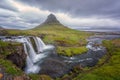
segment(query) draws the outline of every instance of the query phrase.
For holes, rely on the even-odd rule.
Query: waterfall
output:
[[[43,52],[49,50],[53,50],[54,48],[54,46],[50,45],[45,45],[45,44],[39,37],[35,37],[32,39],[34,39],[37,47],[38,53]]]
[[[34,39],[37,47],[38,53],[43,52],[43,51],[46,46],[44,42],[38,37],[34,37],[33,39]]]
[[[39,54],[37,54],[37,51],[36,53],[33,47],[29,37],[28,37],[24,39],[25,43],[24,44],[24,49],[27,54],[26,65],[25,72],[28,73],[38,73],[40,71],[40,67],[38,63],[37,65],[37,62],[41,63],[43,58],[44,58],[48,55],[44,52],[43,52],[44,48],[48,45],[45,45],[43,41],[38,37],[33,37],[34,40],[36,44],[37,50],[38,52],[39,50]],[[52,45],[51,47],[53,47]],[[42,53],[40,53],[41,51]]]
[[[6,38],[2,41],[7,41],[18,42],[23,43],[24,49],[25,52],[27,56],[26,60],[26,64],[25,71],[27,74],[32,73],[38,73],[40,70],[40,64],[43,60],[41,59],[44,59],[48,54],[49,50],[53,50],[54,48],[54,46],[50,45],[45,45],[45,43],[38,37],[32,37],[35,42],[36,48],[37,48],[37,52],[36,53],[33,47],[32,43],[30,39],[30,37],[15,37],[17,38],[13,38],[7,39]],[[40,54],[37,54],[38,53]]]

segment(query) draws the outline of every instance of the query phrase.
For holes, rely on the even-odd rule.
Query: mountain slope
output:
[[[62,24],[58,21],[55,15],[51,14],[49,15],[48,15],[47,19],[41,24],[34,28],[33,27],[34,30],[38,29],[42,29],[43,31],[43,29],[48,30],[46,29],[53,30],[61,30],[65,29],[66,30],[70,28],[68,28]]]

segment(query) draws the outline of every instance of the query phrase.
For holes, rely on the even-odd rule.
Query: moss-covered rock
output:
[[[6,42],[0,41],[0,54],[1,58],[5,59],[3,58],[5,58],[9,60],[21,69],[25,67],[26,58],[26,54],[25,54],[23,45],[21,43],[11,42]]]
[[[12,75],[20,75],[24,72],[21,70],[17,67],[16,68],[16,64],[15,66],[11,61],[4,59],[0,59],[0,65],[3,66],[3,67],[7,73],[11,74]]]

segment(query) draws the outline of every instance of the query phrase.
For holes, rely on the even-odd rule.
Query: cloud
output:
[[[46,15],[50,14],[50,12],[46,10],[44,11],[43,11],[38,8],[33,7],[25,5],[21,4],[23,3],[16,2],[12,0],[10,2],[13,6],[14,4],[13,8],[14,7],[19,11],[17,12],[13,12],[12,10],[0,9],[0,14],[1,12],[0,17],[0,22],[1,20],[0,25],[5,27],[6,28],[10,28],[19,29],[23,28],[23,29],[27,28],[29,28],[27,29],[32,28],[38,25],[43,22],[43,21],[46,17]]]
[[[119,14],[120,10],[120,0],[113,0],[115,1],[111,0],[83,0],[85,1],[81,0],[61,0],[63,1],[55,0],[18,0],[29,5],[41,8],[41,9],[48,10],[54,12],[62,12],[71,14],[71,16],[76,17],[87,17],[91,16],[104,17],[115,17],[115,16],[120,18]]]
[[[10,0],[1,0],[0,3],[0,8],[2,9],[6,9],[12,11],[18,11],[16,7],[13,6],[10,2]]]
[[[21,29],[32,28],[42,23],[47,17],[50,13],[51,13],[55,14],[59,21],[65,25],[70,27],[72,28],[83,27],[87,27],[87,28],[92,26],[97,27],[101,27],[106,26],[111,27],[115,26],[119,27],[120,23],[119,24],[120,20],[120,0],[82,0],[61,0],[63,1],[55,0],[1,0],[0,7],[0,25],[5,27],[8,28],[14,28]]]
[[[56,14],[59,20],[64,24],[72,28],[81,27],[81,26],[86,27],[86,26],[91,27],[98,27],[96,26],[101,27],[105,26],[106,27],[107,26],[109,28],[114,26],[117,27],[120,25],[119,21],[120,23],[120,20],[116,19],[118,20],[114,20],[109,18],[100,18],[94,17],[80,18],[73,18],[68,15],[69,14],[58,13]]]

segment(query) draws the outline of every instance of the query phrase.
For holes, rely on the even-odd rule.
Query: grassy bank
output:
[[[120,80],[120,61],[119,63],[120,59],[120,39],[114,39],[116,40],[107,41],[109,40],[104,41],[103,44],[106,48],[107,48],[108,52],[99,62],[91,71],[90,69],[86,72],[87,71],[83,71],[82,73],[78,73],[80,74],[72,80]]]
[[[0,41],[0,66],[2,66],[5,70],[6,72],[12,75],[19,75],[23,74],[23,71],[21,70],[17,67],[15,66],[17,65],[15,65],[10,61],[6,59],[7,56],[14,53],[15,52],[16,52],[15,46],[16,47],[17,46],[21,46],[21,44],[20,43],[16,43],[6,42]]]

